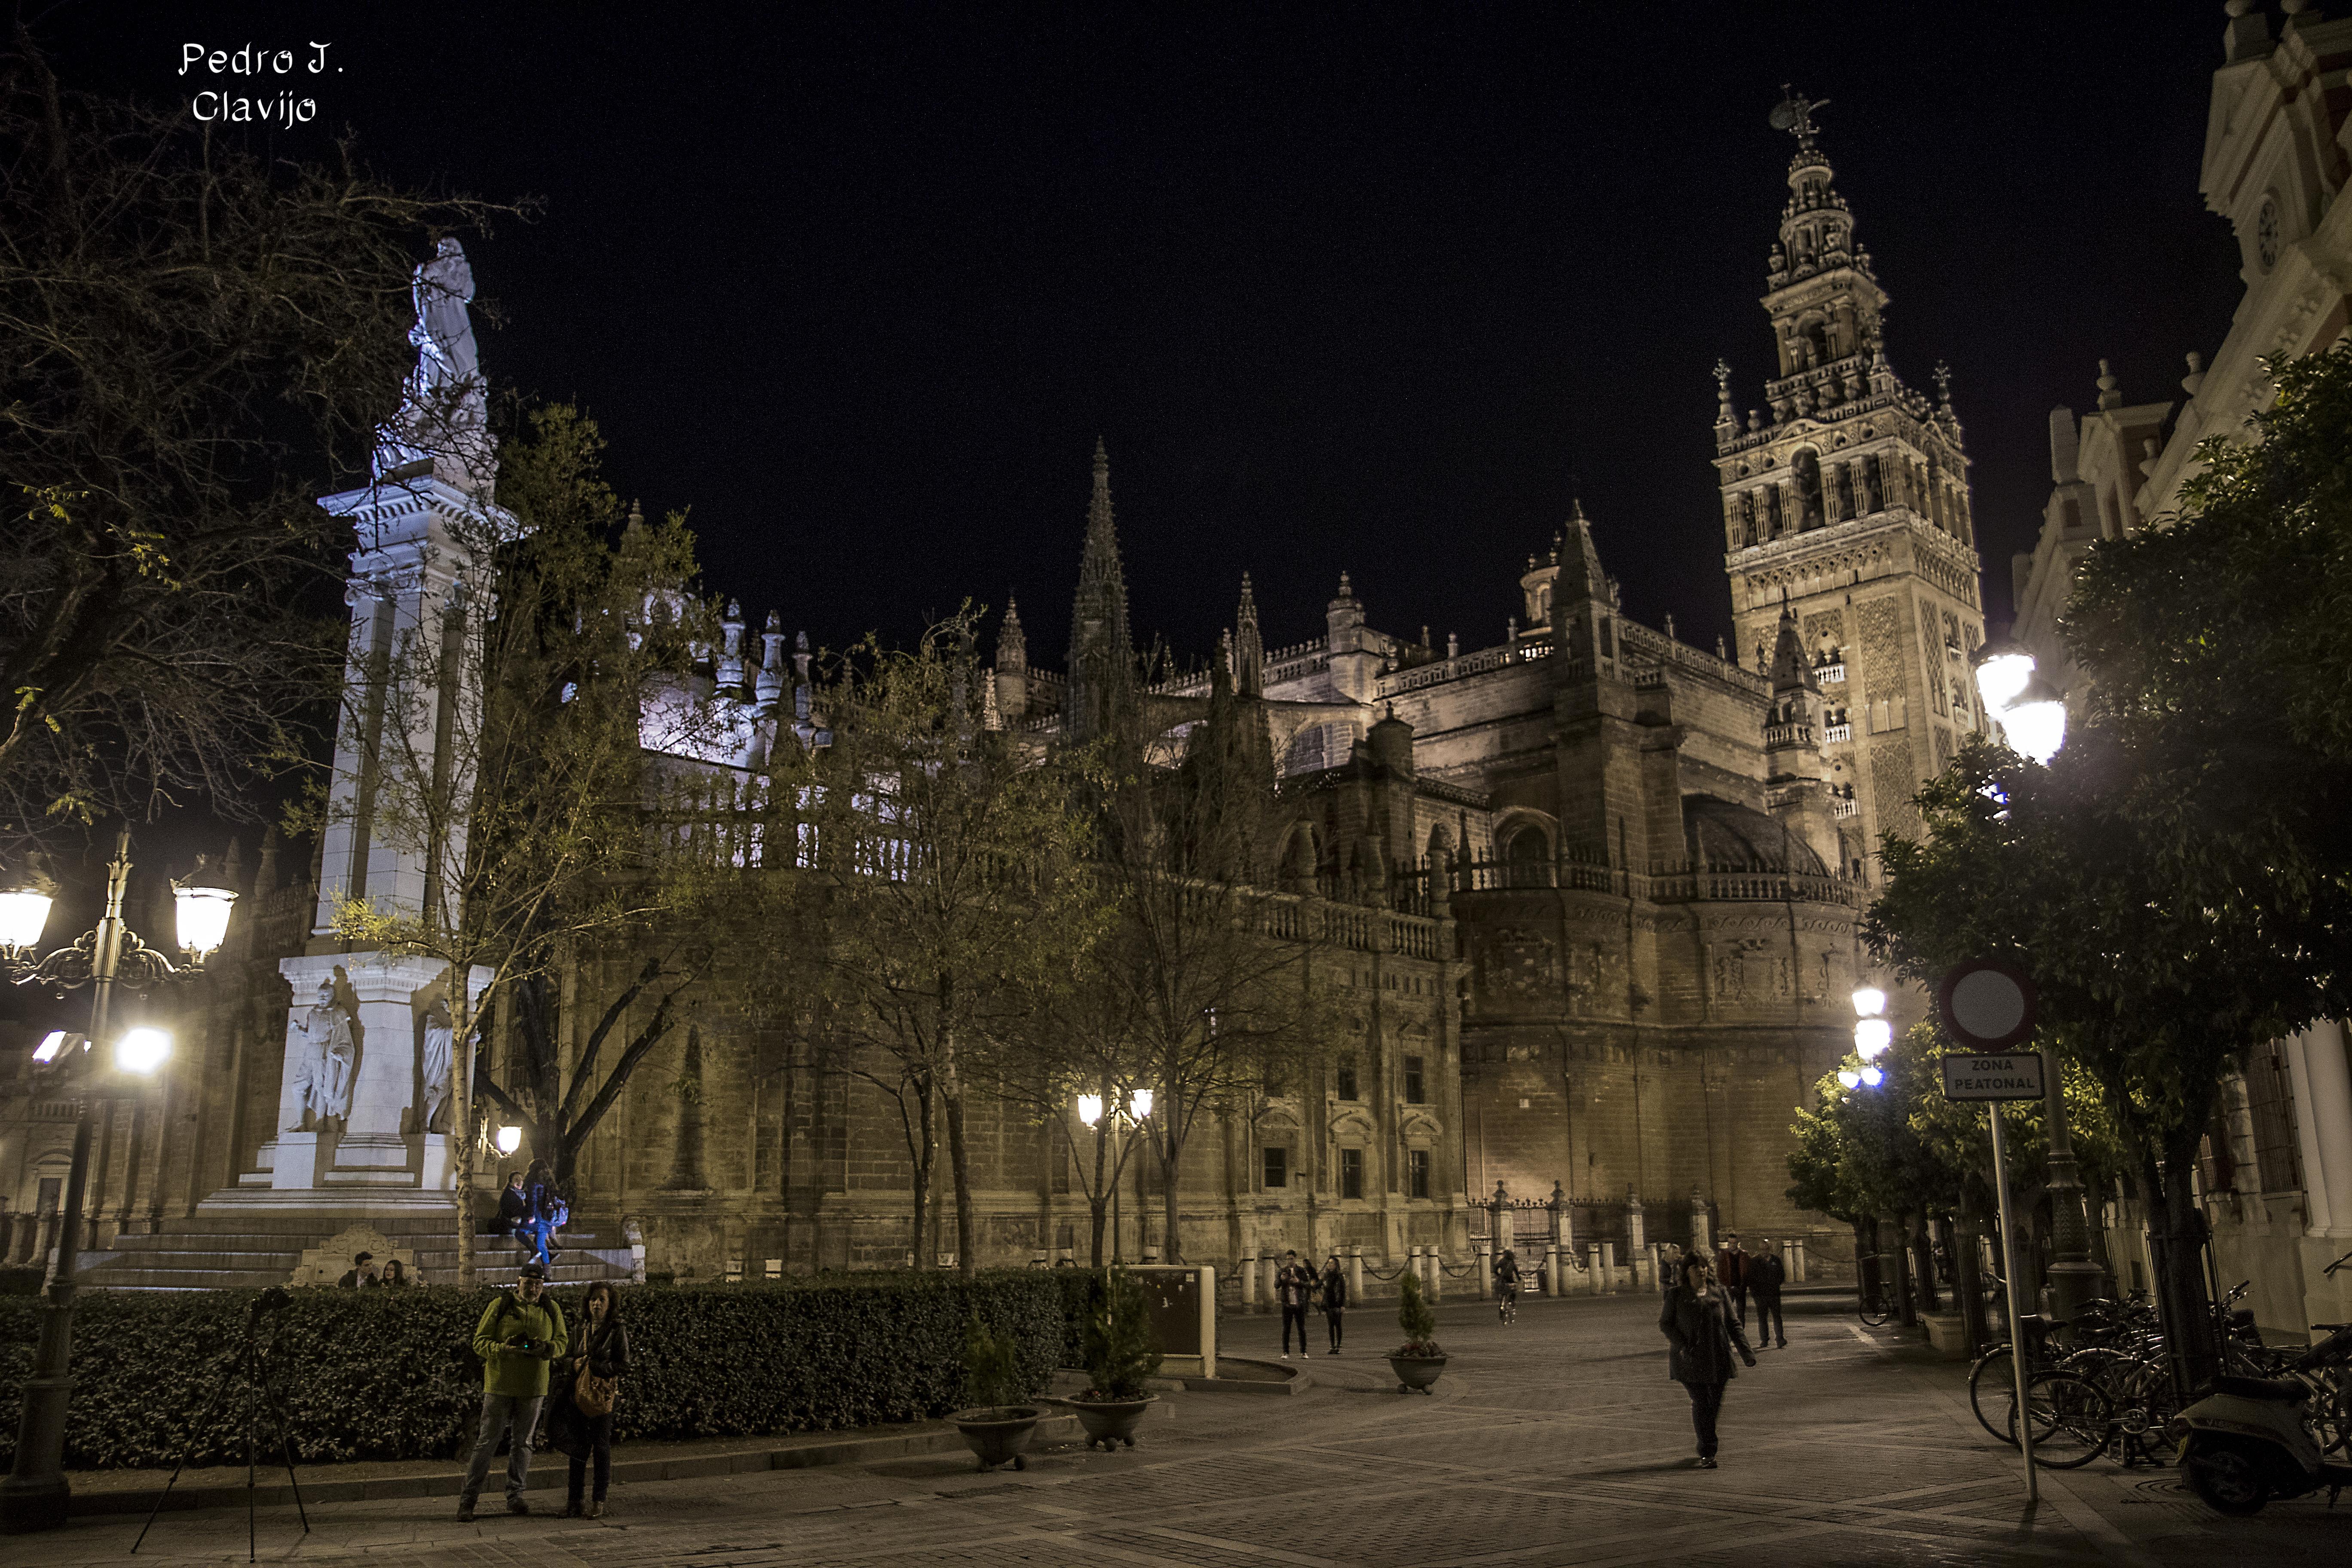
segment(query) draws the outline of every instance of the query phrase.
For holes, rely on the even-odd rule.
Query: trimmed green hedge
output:
[[[967,1284],[950,1274],[852,1274],[774,1284],[622,1289],[619,1305],[631,1338],[632,1369],[615,1413],[615,1439],[774,1434],[938,1417],[959,1404],[966,1324],[973,1312],[1015,1342],[1024,1386],[1042,1390],[1056,1365],[1074,1365],[1095,1275],[1083,1269],[992,1271]],[[460,1456],[479,1412],[480,1372],[470,1352],[471,1330],[493,1292],[436,1286],[400,1291],[298,1290],[285,1313],[278,1376],[300,1463]],[[233,1463],[244,1456],[240,1356],[251,1289],[176,1293],[92,1291],[78,1295],[67,1465],[77,1469],[170,1466],[193,1431],[194,1464]],[[21,1394],[37,1338],[38,1300],[0,1298],[0,1466],[12,1460]],[[582,1317],[583,1291],[554,1291],[575,1331]]]

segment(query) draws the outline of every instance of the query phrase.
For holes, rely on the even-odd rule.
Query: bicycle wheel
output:
[[[2014,1446],[2013,1423],[2015,1395],[2011,1347],[2005,1344],[1995,1346],[1979,1356],[1969,1376],[1969,1396],[1971,1407],[1981,1426],[1997,1439]]]
[[[2027,1388],[2028,1415],[2033,1439],[2033,1462],[2051,1468],[2079,1468],[2105,1450],[2112,1420],[2112,1407],[2105,1394],[2092,1381],[2077,1373],[2055,1369],[2034,1373]],[[2013,1426],[2009,1440],[2015,1443]]]
[[[1872,1293],[1862,1296],[1859,1304],[1859,1317],[1865,1326],[1874,1327],[1884,1325],[1893,1315],[1891,1303],[1882,1295]]]

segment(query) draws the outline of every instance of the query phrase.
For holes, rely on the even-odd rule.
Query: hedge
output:
[[[779,1283],[622,1289],[618,1300],[631,1340],[632,1368],[615,1412],[615,1439],[776,1434],[937,1417],[961,1404],[961,1350],[971,1313],[1014,1339],[1025,1386],[1042,1390],[1055,1366],[1076,1364],[1082,1324],[1096,1277],[1086,1269],[992,1271],[969,1283],[944,1274],[851,1274]],[[402,1291],[298,1290],[286,1312],[275,1384],[284,1396],[299,1462],[457,1458],[478,1417],[481,1384],[469,1337],[493,1291],[425,1286]],[[244,1457],[241,1345],[252,1289],[168,1293],[89,1291],[78,1296],[67,1465],[74,1469],[170,1466],[193,1435],[194,1464],[235,1463]],[[21,1394],[37,1339],[38,1300],[0,1298],[0,1466],[12,1461]],[[553,1291],[575,1331],[583,1318],[583,1290]]]

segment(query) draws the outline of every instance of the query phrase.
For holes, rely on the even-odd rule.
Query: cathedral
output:
[[[1233,1266],[1270,1253],[1356,1249],[1383,1268],[1424,1247],[1459,1267],[1508,1205],[1536,1205],[1581,1270],[1721,1233],[1806,1239],[1818,1268],[1852,1256],[1849,1233],[1787,1199],[1791,1112],[1848,1049],[1876,835],[1916,829],[1907,798],[1976,727],[1967,660],[1983,635],[1962,434],[1939,374],[1932,399],[1895,374],[1879,328],[1885,298],[1801,98],[1775,117],[1797,142],[1763,299],[1778,367],[1744,418],[1722,363],[1714,437],[1737,645],[1707,651],[1625,616],[1605,563],[1611,524],[1574,505],[1516,581],[1494,584],[1507,640],[1470,650],[1386,631],[1341,573],[1314,638],[1268,648],[1247,574],[1214,660],[1279,773],[1278,888],[1338,912],[1315,959],[1342,1044],[1302,1080],[1224,1103],[1188,1144],[1172,1238],[1150,1160],[1130,1163],[1118,1253]],[[448,1136],[429,1130],[428,1033],[444,979],[335,942],[320,913],[341,891],[396,891],[418,873],[354,818],[300,877],[267,854],[162,1108],[120,1107],[90,1182],[92,1284],[270,1283],[329,1236],[362,1220],[410,1237],[427,1277],[447,1277]],[[574,1210],[593,1237],[575,1265],[704,1279],[905,1265],[914,1255],[909,1163],[895,1110],[868,1083],[813,1060],[731,1007],[721,984],[634,1078],[582,1155]],[[1208,708],[1209,673],[1150,679],[1137,660],[1106,452],[1097,447],[1064,668],[1032,663],[1015,605],[996,630],[987,722],[1043,747],[1098,731],[1124,703],[1165,718],[1171,752]],[[1088,1205],[1071,1172],[1085,1133],[980,1104],[971,1142],[983,1265],[1083,1258]],[[415,569],[442,519],[490,507],[480,460],[424,460],[329,502],[362,525],[352,572],[355,616],[429,615],[432,574]],[[775,619],[753,648],[730,613],[725,651],[692,687],[751,714],[731,752],[648,753],[648,769],[704,779],[716,800],[757,801],[768,747],[823,723]],[[38,1251],[70,1132],[19,1097],[0,1124],[0,1240],[12,1258]],[[359,1061],[349,1125],[320,1134],[289,1126],[289,1040],[317,1028],[320,985],[356,1023]],[[365,745],[339,738],[339,785],[364,797]],[[569,983],[584,1004],[617,977],[583,972]]]

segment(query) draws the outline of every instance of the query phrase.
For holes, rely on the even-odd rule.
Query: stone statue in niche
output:
[[[440,1122],[451,1093],[454,1028],[446,1005],[436,999],[425,1018],[422,1060],[423,1114],[418,1130],[425,1131],[447,1131]]]
[[[316,1125],[348,1115],[356,1067],[356,1045],[349,1017],[334,1004],[334,983],[331,977],[320,980],[314,1004],[289,1023],[287,1053],[290,1062],[289,1073],[300,1092],[292,1105],[297,1122],[280,1131],[298,1131],[300,1117],[307,1112]]]

